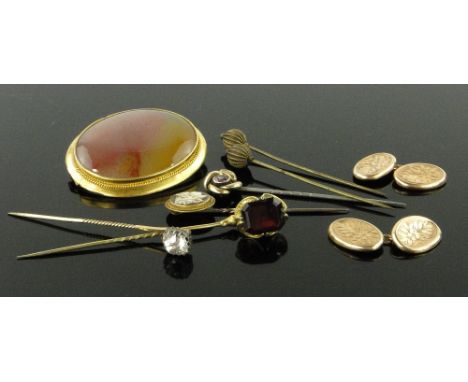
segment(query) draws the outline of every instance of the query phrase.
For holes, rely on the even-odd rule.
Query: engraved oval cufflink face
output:
[[[394,226],[391,233],[392,241],[401,251],[418,254],[428,252],[437,246],[441,240],[442,236],[441,230],[435,222],[428,218],[421,216],[408,216],[398,221]]]
[[[396,165],[396,157],[391,154],[381,152],[383,153],[375,153],[367,156],[358,161],[354,167],[353,174],[356,179],[363,180],[377,180],[382,178],[391,173],[394,169]]]
[[[186,118],[176,113],[160,109],[134,109],[113,114],[93,122],[80,134],[74,140],[67,151],[66,162],[68,171],[75,183],[91,192],[112,197],[134,197],[161,191],[178,185],[196,172],[204,162],[206,154],[206,142],[199,130]]]
[[[433,164],[425,163],[411,163],[409,164],[403,165],[395,170],[394,175],[395,182],[401,187],[406,189],[420,191],[437,189],[446,183],[447,176],[445,171],[441,168]]]
[[[361,219],[353,218],[340,218],[342,219],[335,220],[329,227],[328,233],[331,240],[339,246],[352,251],[367,252],[376,251],[383,245],[384,237],[381,231],[377,227],[370,223]]]

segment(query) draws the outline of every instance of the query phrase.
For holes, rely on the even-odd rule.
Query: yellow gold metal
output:
[[[399,220],[392,228],[391,234],[384,234],[376,227],[370,223],[360,219],[352,218],[344,218],[336,220],[329,226],[328,233],[330,239],[339,246],[351,251],[368,252],[379,250],[384,245],[394,244],[401,251],[414,254],[419,254],[427,252],[433,249],[440,243],[442,236],[441,230],[433,220],[422,216],[409,216]]]
[[[363,180],[376,180],[381,178],[387,175],[392,172],[395,168],[396,164],[396,157],[391,154],[382,152],[369,155],[358,161],[354,167],[353,174],[356,179]]]
[[[353,174],[355,178],[362,180],[368,180],[372,181],[380,179],[389,174],[393,171],[393,177],[397,185],[404,189],[416,191],[425,191],[437,189],[445,184],[447,180],[447,175],[445,171],[437,165],[419,162],[402,165],[397,164],[397,160],[392,154],[386,153],[376,153],[365,157],[357,162],[353,169]]]
[[[60,216],[37,214],[28,213],[12,212],[7,213],[9,216],[18,217],[29,219],[44,220],[56,221],[77,223],[97,225],[119,228],[135,229],[138,230],[147,231],[164,230],[166,227],[158,227],[125,223],[109,221],[93,219],[83,218],[64,217]]]
[[[82,135],[100,121],[131,110],[124,111],[110,115],[93,122],[87,127],[73,140],[66,153],[65,161],[68,172],[76,184],[91,192],[106,196],[127,198],[146,195],[162,191],[175,186],[186,180],[198,170],[203,164],[206,156],[207,148],[205,139],[201,133],[190,120],[174,112],[161,109],[151,108],[145,110],[157,110],[171,113],[185,120],[193,128],[196,135],[196,143],[194,149],[183,160],[164,170],[144,177],[127,179],[118,178],[108,178],[92,172],[82,166],[76,156],[76,145]]]
[[[203,184],[204,188],[209,192],[216,195],[229,195],[232,190],[240,188],[243,186],[242,182],[238,181],[235,173],[229,170],[225,169],[222,169],[210,172],[209,172],[205,178]],[[217,185],[213,183],[213,179],[218,176],[223,176],[227,179],[226,183]]]
[[[417,254],[427,252],[436,247],[441,240],[442,236],[441,230],[435,222],[423,216],[408,216],[398,221],[394,226],[391,233],[392,241],[401,251]]]
[[[227,159],[230,165],[236,168],[245,168],[249,163],[278,172],[298,180],[345,197],[362,202],[369,205],[384,208],[391,208],[389,205],[385,204],[385,200],[379,201],[372,200],[349,193],[317,182],[305,177],[258,160],[254,158],[248,144],[237,144],[230,147],[227,151]]]
[[[64,253],[84,249],[99,246],[120,243],[145,239],[153,238],[161,235],[163,231],[154,231],[152,232],[122,237],[109,239],[71,245],[63,247],[37,252],[19,256],[17,256],[17,259],[35,258],[36,257],[48,256],[53,254]]]
[[[246,135],[241,130],[235,129],[231,129],[222,134],[221,137],[226,150],[230,149],[233,146],[239,144],[247,144],[251,150],[271,159],[302,171],[316,177],[332,181],[336,183],[345,185],[352,188],[361,190],[361,191],[381,196],[385,196],[381,191],[369,188],[322,172],[317,171],[307,167],[285,159],[272,154],[248,143]]]
[[[394,173],[395,182],[401,187],[409,190],[422,191],[437,189],[445,184],[447,179],[446,172],[441,168],[433,164],[425,163],[410,163],[399,167]]]
[[[255,187],[243,186],[242,182],[238,181],[235,173],[229,170],[223,169],[214,171],[208,173],[205,178],[203,183],[205,190],[216,195],[228,195],[233,191],[237,191],[256,194],[267,193],[273,194],[279,196],[324,200],[363,204],[362,202],[356,201],[346,197],[334,195],[308,192],[266,188],[262,187]],[[402,202],[393,201],[386,199],[382,201],[391,207],[406,208],[406,204]],[[222,181],[214,182],[218,176],[223,176]],[[380,202],[383,200],[371,199],[367,199],[373,201]]]
[[[10,216],[26,217],[31,218],[69,222],[83,223],[115,227],[132,228],[147,231],[146,233],[109,239],[71,245],[52,249],[24,255],[17,256],[17,259],[22,259],[35,257],[39,257],[62,253],[74,251],[87,248],[106,245],[140,240],[152,238],[160,236],[168,227],[155,227],[143,226],[125,223],[90,219],[71,218],[54,216],[20,213],[9,213]],[[188,230],[200,230],[223,226],[236,225],[233,215],[221,221],[210,223],[184,227],[179,227]]]
[[[328,233],[330,239],[339,246],[352,251],[365,252],[369,252],[377,250],[384,244],[384,236],[378,228],[369,222],[355,218],[343,218],[335,221],[329,226]]]
[[[161,235],[168,227],[157,227],[101,220],[66,217],[15,212],[10,212],[9,215],[24,218],[50,220],[77,223],[81,223],[124,228],[136,229],[145,231],[145,233],[96,241],[66,246],[47,250],[24,255],[17,256],[17,259],[21,259],[45,256],[99,246],[153,238]],[[181,227],[180,228],[192,231],[219,227],[234,226],[247,237],[258,237],[274,235],[277,232],[269,232],[259,235],[251,235],[244,230],[244,224],[242,212],[242,207],[249,202],[266,199],[273,197],[279,200],[283,207],[283,212],[287,207],[286,203],[279,198],[273,195],[266,194],[259,197],[251,196],[241,200],[232,214],[222,220],[211,223]]]
[[[165,206],[169,211],[176,214],[181,213],[204,213],[227,214],[235,213],[237,207],[235,208],[212,208],[215,203],[215,199],[210,195],[204,192],[198,191],[193,192],[185,192],[173,195],[166,201]],[[344,208],[312,208],[308,207],[298,208],[291,208],[285,207],[282,212],[297,214],[307,213],[328,214],[339,214],[348,213],[350,209]],[[239,203],[243,206],[250,201],[258,200],[258,198],[252,199],[245,198]],[[271,195],[271,192],[265,191],[263,195]],[[283,207],[285,205],[283,201],[282,203]],[[181,201],[177,199],[183,199]]]

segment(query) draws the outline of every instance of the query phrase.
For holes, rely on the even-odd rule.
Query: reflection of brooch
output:
[[[437,246],[441,239],[442,234],[440,229],[435,222],[425,217],[419,216],[408,216],[398,221],[394,226],[390,235],[385,235],[374,225],[364,220],[353,218],[344,218],[334,221],[329,227],[328,233],[331,240],[340,247],[353,251],[366,252],[376,251],[381,248],[384,243],[394,243],[401,251],[416,254],[425,253]]]
[[[180,227],[158,227],[100,220],[62,217],[23,213],[12,213],[8,215],[18,217],[90,224],[139,230],[146,232],[140,234],[67,246],[21,256],[17,258],[31,258],[67,252],[99,246],[147,239],[161,236],[165,248],[168,253],[176,255],[185,255],[190,251],[191,231],[220,227],[233,226],[246,237],[255,238],[275,235],[283,226],[288,216],[288,206],[283,200],[272,194],[264,194],[259,197],[249,196],[241,200],[226,218],[211,223]],[[184,206],[188,200],[204,202],[204,198],[197,194],[195,198],[190,198],[186,195],[179,199],[184,201]],[[301,208],[296,212],[309,212],[315,209]],[[348,211],[345,209],[326,209],[341,213]]]
[[[73,140],[66,154],[67,169],[74,182],[88,191],[102,195],[114,197],[132,197],[145,195],[161,191],[175,186],[186,180],[198,170],[204,162],[206,154],[206,142],[200,131],[186,118],[176,113],[160,109],[134,109],[113,114],[93,122]]]
[[[363,180],[378,180],[388,175],[393,171],[393,176],[397,185],[405,189],[417,191],[433,190],[442,186],[446,183],[447,175],[443,169],[433,164],[425,163],[411,163],[404,165],[397,165],[396,161],[396,157],[388,153],[376,153],[365,157],[358,161],[354,167],[353,174],[356,179]]]

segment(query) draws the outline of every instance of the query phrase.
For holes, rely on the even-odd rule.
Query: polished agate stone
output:
[[[117,179],[146,177],[168,169],[184,160],[195,148],[197,141],[196,133],[190,122],[178,115],[165,110],[149,109],[137,109],[115,114],[98,121],[81,135],[76,146],[76,158],[84,168],[100,176]]]

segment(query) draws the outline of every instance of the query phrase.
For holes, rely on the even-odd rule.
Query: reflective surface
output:
[[[168,169],[172,166],[179,163],[192,152],[196,144],[196,136],[195,131],[188,121],[176,114],[163,110],[140,109],[138,110],[131,110],[109,116],[95,123],[82,134],[76,145],[76,156],[81,165],[89,171],[104,177],[121,179],[129,179],[149,176]]]
[[[0,139],[2,175],[1,209],[2,250],[0,258],[0,294],[4,296],[361,296],[468,295],[468,251],[466,229],[468,221],[466,151],[468,144],[468,87],[460,86],[0,86]],[[231,128],[240,128],[248,134],[249,141],[287,159],[351,180],[353,165],[370,152],[388,152],[394,154],[400,163],[423,162],[436,163],[448,173],[448,184],[441,189],[421,194],[404,190],[393,184],[392,176],[370,184],[385,191],[389,198],[407,202],[409,208],[384,211],[373,210],[365,207],[353,208],[350,216],[365,219],[388,233],[399,218],[409,215],[424,215],[435,221],[444,233],[442,241],[432,252],[417,256],[386,246],[374,253],[349,253],[332,244],[327,237],[327,228],[337,216],[295,216],[288,219],[279,236],[258,241],[244,238],[229,228],[195,232],[190,257],[166,255],[159,240],[98,249],[35,260],[16,261],[16,255],[95,239],[130,234],[127,230],[69,224],[36,223],[6,217],[6,211],[21,211],[112,220],[151,225],[177,225],[207,222],[218,217],[204,215],[180,216],[168,215],[163,205],[169,193],[128,200],[97,197],[71,185],[64,164],[65,151],[72,140],[84,127],[101,116],[124,110],[144,107],[157,107],[176,111],[193,121],[208,139],[207,166],[174,192],[200,189],[204,172],[224,167],[220,133]],[[236,173],[245,184],[317,192],[314,188],[275,173],[252,166]],[[337,204],[287,199],[289,207],[333,206]],[[234,194],[216,205],[220,207],[233,207],[241,197]]]

